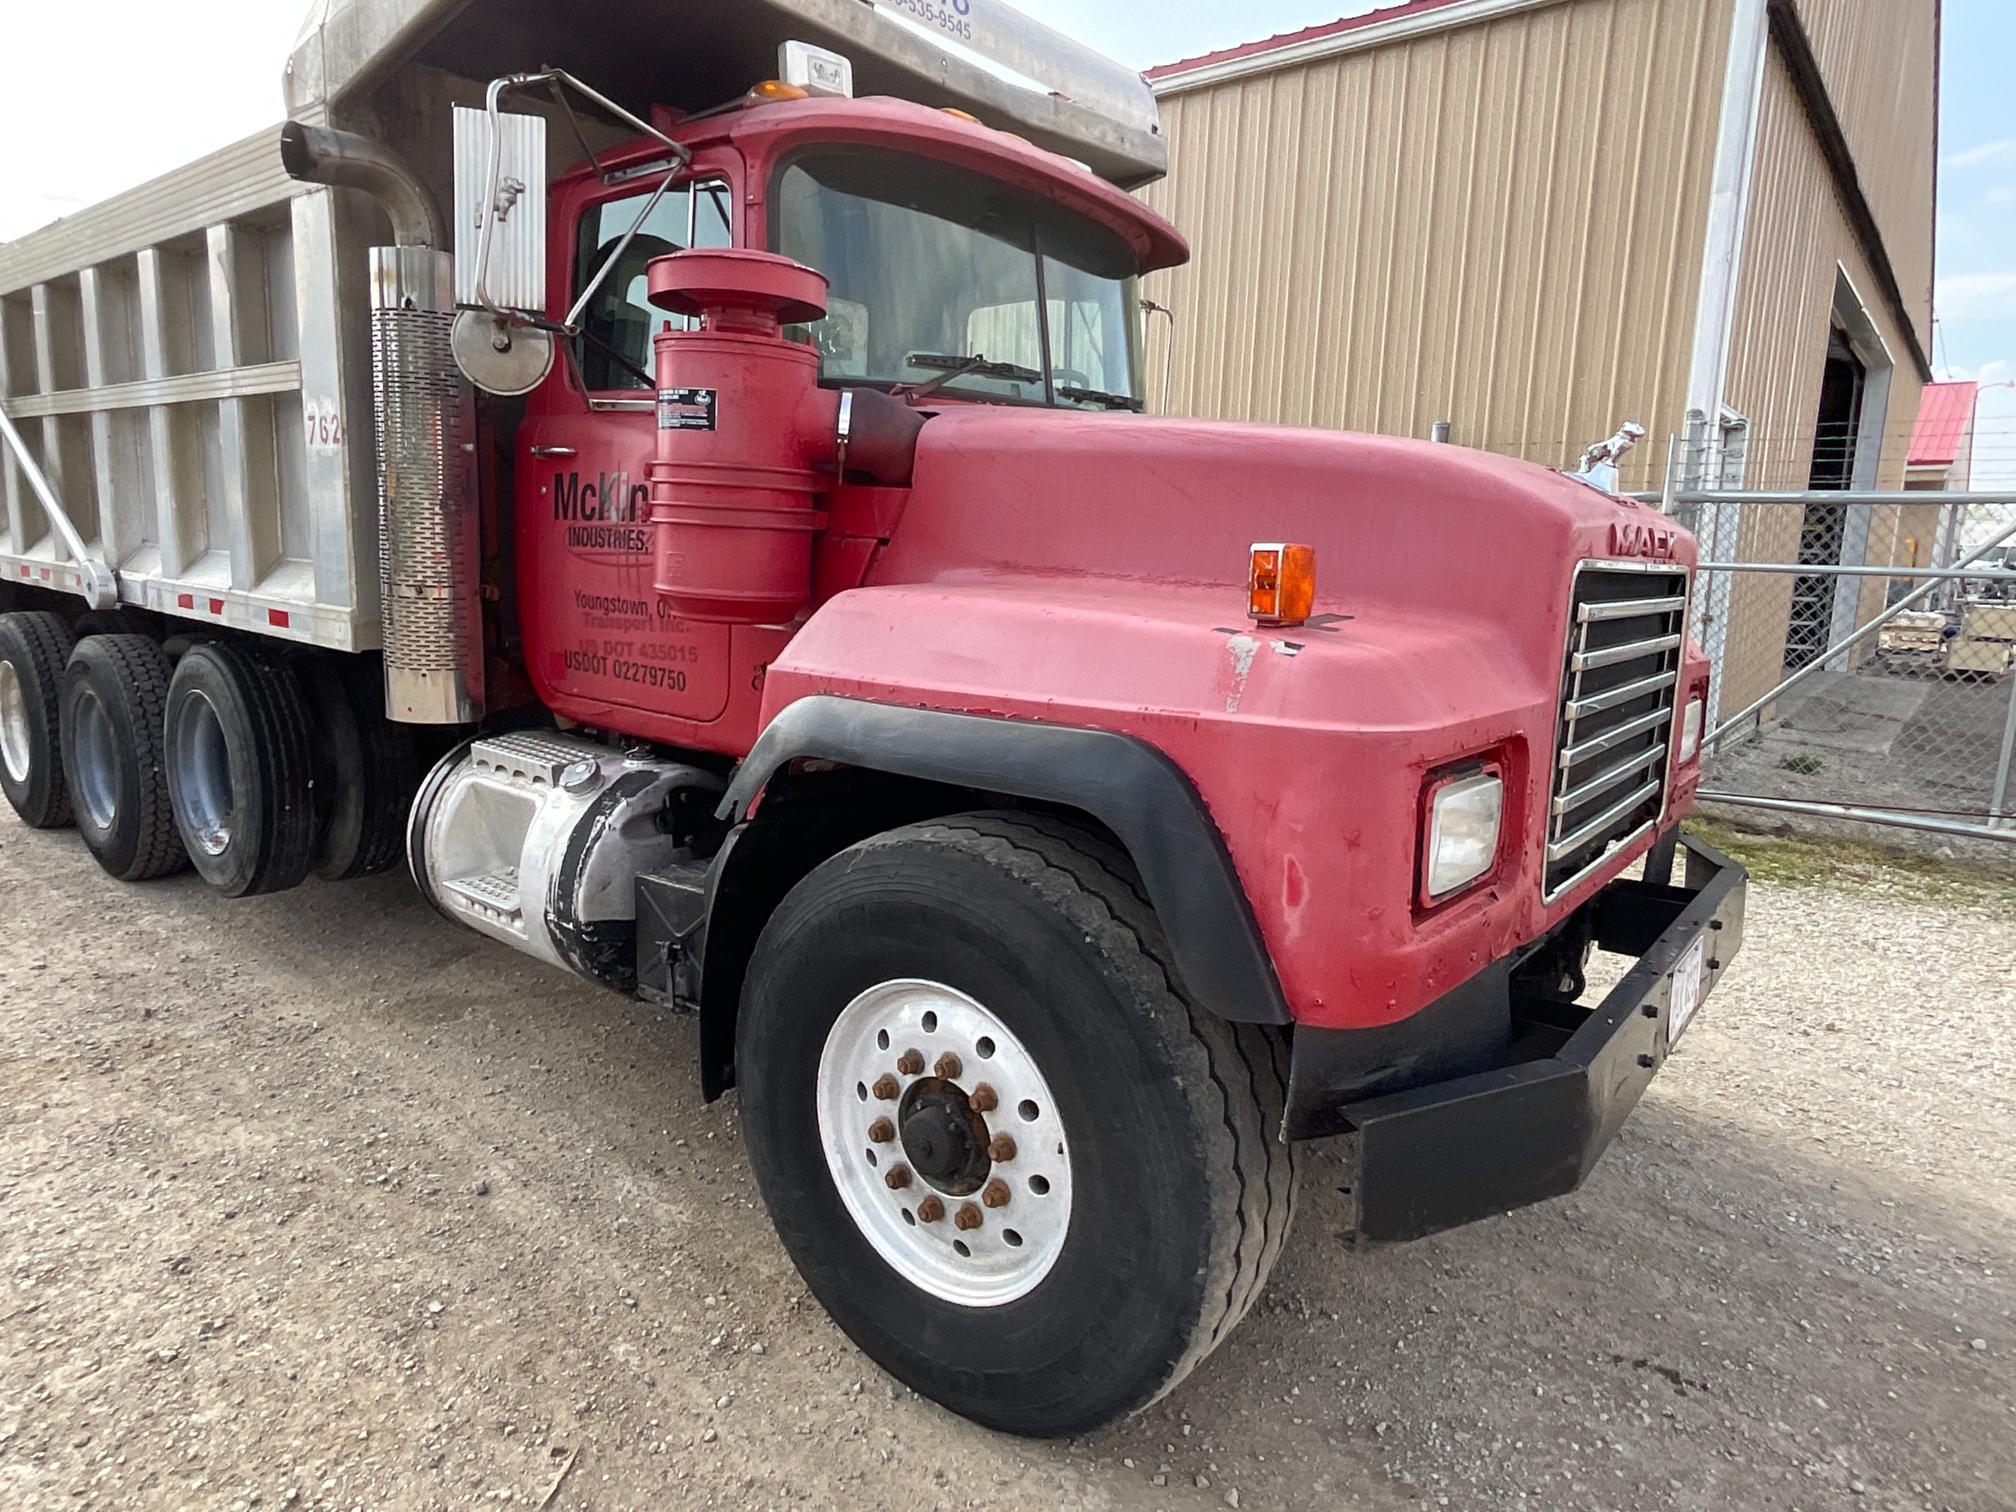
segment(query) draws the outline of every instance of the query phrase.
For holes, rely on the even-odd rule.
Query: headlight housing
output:
[[[1677,760],[1681,765],[1695,760],[1700,751],[1705,715],[1705,698],[1696,695],[1687,702],[1682,717],[1677,754]]]
[[[1484,770],[1441,779],[1429,788],[1421,872],[1424,899],[1438,902],[1490,872],[1497,860],[1503,815],[1504,783],[1498,771]]]

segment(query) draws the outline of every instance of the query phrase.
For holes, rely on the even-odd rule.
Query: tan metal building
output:
[[[1176,311],[1169,408],[1180,413],[1419,435],[1448,420],[1453,441],[1560,465],[1628,418],[1651,432],[1623,470],[1627,489],[1660,487],[1672,437],[1688,435],[1711,480],[1754,487],[1901,486],[1930,344],[1939,0],[1411,0],[1382,10],[1152,69],[1172,171],[1145,196],[1193,238],[1193,262],[1152,280],[1146,294]],[[1797,511],[1745,513],[1740,538],[1711,544],[1756,560],[1799,549]],[[1729,618],[1786,619],[1792,580],[1746,579]],[[1150,325],[1151,393],[1168,350],[1165,322]],[[1723,698],[1743,701],[1753,690],[1731,667]]]

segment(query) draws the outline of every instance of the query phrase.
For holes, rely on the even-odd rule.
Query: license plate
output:
[[[1683,954],[1674,970],[1669,1001],[1669,1046],[1679,1039],[1699,1007],[1704,970],[1705,939],[1697,939]]]

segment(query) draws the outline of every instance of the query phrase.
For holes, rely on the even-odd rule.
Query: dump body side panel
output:
[[[294,184],[280,169],[276,132],[267,131],[0,249],[0,402],[89,550],[118,574],[120,601],[185,618],[344,651],[378,644],[374,488],[363,249],[377,235],[377,212],[362,196]],[[0,580],[83,593],[83,578],[12,451],[1,445]]]

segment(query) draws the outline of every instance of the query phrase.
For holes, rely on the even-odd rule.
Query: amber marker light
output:
[[[805,99],[809,97],[808,91],[800,86],[779,80],[764,80],[752,87],[745,97],[745,103],[752,105],[764,103]]]
[[[1250,550],[1249,590],[1249,617],[1260,625],[1291,626],[1304,623],[1312,612],[1315,589],[1315,551],[1312,545],[1293,543],[1255,543]]]

